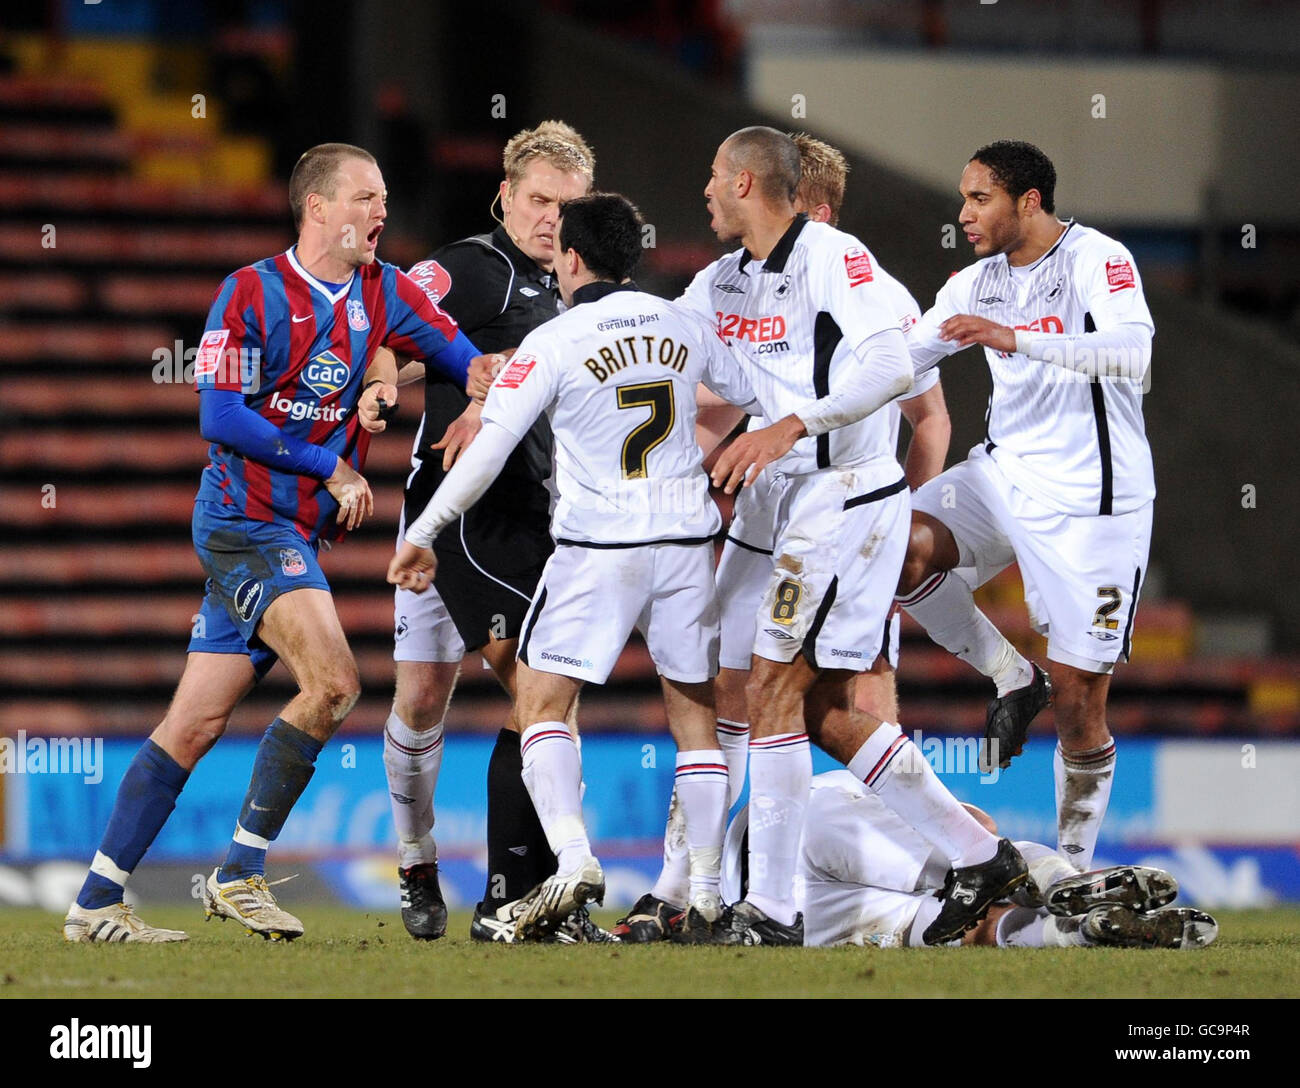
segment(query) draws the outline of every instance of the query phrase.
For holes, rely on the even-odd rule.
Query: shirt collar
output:
[[[793,249],[794,244],[808,220],[807,214],[801,212],[796,214],[794,220],[775,245],[764,262],[763,272],[784,273],[786,263]],[[743,272],[749,262],[757,259],[746,249],[741,258],[738,269]]]
[[[623,291],[639,291],[640,289],[633,280],[621,284],[608,281],[597,281],[586,284],[576,289],[573,295],[573,305],[596,301],[613,293]]]
[[[553,288],[555,284],[554,274],[546,271],[516,245],[503,225],[498,225],[492,232],[490,236],[492,242],[510,261],[517,274],[525,278],[540,282],[549,288]]]

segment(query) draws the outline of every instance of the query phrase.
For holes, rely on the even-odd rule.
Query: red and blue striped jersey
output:
[[[358,267],[348,281],[335,289],[305,272],[292,250],[245,267],[226,278],[213,302],[195,361],[196,388],[242,392],[245,404],[287,435],[332,451],[360,472],[368,450],[370,434],[361,427],[356,409],[367,364],[378,346],[387,346],[400,356],[423,359],[429,367],[464,386],[469,362],[478,352],[456,324],[417,283],[395,266],[379,261]],[[278,470],[213,443],[197,499],[235,507],[252,521],[290,521],[307,541],[342,537],[336,522],[338,506],[321,479]]]

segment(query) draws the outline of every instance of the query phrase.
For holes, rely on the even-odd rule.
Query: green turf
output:
[[[938,949],[735,949],[664,946],[485,946],[468,941],[468,914],[453,914],[449,936],[435,943],[415,943],[406,936],[397,917],[331,908],[299,909],[308,934],[293,944],[276,945],[246,935],[232,923],[196,921],[194,910],[152,908],[145,915],[152,924],[189,929],[189,943],[160,946],[64,944],[58,916],[35,910],[0,910],[0,996],[386,996],[492,997],[497,996],[1008,996],[1300,997],[1300,910],[1220,912],[1221,934],[1215,946],[1198,951]]]

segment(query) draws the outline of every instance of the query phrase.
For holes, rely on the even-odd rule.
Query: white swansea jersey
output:
[[[1104,377],[1099,380],[1020,354],[984,349],[994,382],[987,415],[987,450],[1013,484],[1049,508],[1072,515],[1126,514],[1155,497],[1152,461],[1142,415],[1142,381],[1136,377]],[[1132,255],[1121,244],[1099,232],[1071,221],[1056,244],[1035,265],[1013,270],[1001,254],[978,261],[950,278],[908,339],[915,363],[928,362],[958,350],[956,344],[939,339],[938,328],[951,315],[973,314],[1010,327],[1033,332],[1077,334],[1134,323],[1155,331]]]
[[[897,279],[882,269],[876,269],[882,289],[886,290],[895,313],[898,328],[907,339],[920,319],[921,313],[919,305],[909,290]],[[888,443],[890,448],[897,451],[901,429],[901,402],[914,399],[921,396],[939,383],[939,368],[927,365],[918,366],[914,378],[914,388],[883,407],[889,418]],[[763,416],[753,416],[747,423],[746,430],[753,431],[775,422]]]
[[[746,363],[746,371],[766,418],[776,421],[833,392],[849,368],[864,365],[856,353],[870,336],[899,326],[893,280],[857,238],[799,214],[763,262],[756,260],[743,248],[725,256],[698,273],[680,300],[716,325],[718,333]],[[895,450],[890,446],[888,413],[882,411],[823,435],[801,439],[775,467],[786,474],[801,474],[832,467],[858,467],[867,488],[894,482],[900,473]]]
[[[521,437],[544,411],[555,435],[554,486],[557,493],[551,528],[556,541],[624,546],[669,541],[702,541],[719,532],[720,514],[709,493],[700,448],[695,438],[696,388],[701,381],[720,397],[756,412],[753,391],[740,366],[708,324],[682,306],[637,290],[633,284],[593,283],[577,290],[573,307],[528,334],[489,391],[482,417]]]

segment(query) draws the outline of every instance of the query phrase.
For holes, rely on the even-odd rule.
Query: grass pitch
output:
[[[740,949],[657,946],[485,946],[468,940],[469,914],[453,913],[447,938],[417,944],[406,936],[398,915],[309,907],[300,910],[307,936],[291,944],[272,944],[246,935],[232,922],[203,922],[196,910],[151,908],[144,913],[151,924],[189,930],[189,943],[169,945],[68,945],[61,939],[61,917],[37,910],[0,910],[0,997],[531,997],[1219,997],[1300,997],[1300,910],[1217,912],[1221,936],[1211,948],[1187,952],[1101,949],[1029,950],[985,949]]]

